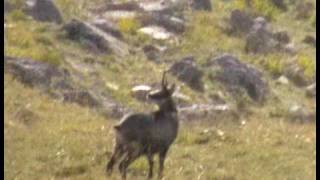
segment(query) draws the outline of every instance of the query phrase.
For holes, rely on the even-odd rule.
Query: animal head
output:
[[[148,94],[148,98],[151,100],[153,100],[160,103],[164,100],[171,98],[171,97],[174,92],[175,88],[175,84],[168,85],[168,84],[167,80],[165,76],[167,71],[164,71],[163,74],[161,84],[161,89],[155,90],[156,91],[152,91]]]

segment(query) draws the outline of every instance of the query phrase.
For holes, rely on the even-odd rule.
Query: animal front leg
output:
[[[148,179],[151,179],[153,175],[153,164],[154,166],[153,156],[150,152],[147,156],[149,165]]]
[[[167,148],[163,150],[159,153],[159,167],[158,178],[159,180],[162,179],[163,175],[164,163],[166,156],[168,148],[167,150]]]

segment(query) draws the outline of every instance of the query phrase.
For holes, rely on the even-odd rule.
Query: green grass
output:
[[[316,69],[316,60],[307,55],[299,55],[298,57],[297,64],[303,69],[305,77],[309,79],[311,79],[315,77]]]
[[[5,179],[36,179],[51,178],[58,179],[62,178],[79,179],[104,179],[104,168],[112,149],[112,140],[113,134],[111,126],[115,121],[102,118],[93,111],[70,104],[66,104],[53,100],[36,90],[25,87],[6,74],[4,83],[5,141]],[[209,120],[195,123],[183,123],[177,139],[170,150],[166,162],[165,179],[197,179],[200,175],[201,179],[220,179],[224,177],[239,179],[315,179],[315,145],[316,141],[314,124],[293,124],[281,118],[270,119],[266,113],[262,113],[253,117],[242,119],[247,122],[244,126],[228,120],[213,122]],[[148,167],[145,158],[141,158],[129,167],[129,177],[136,179],[144,178]],[[17,114],[27,110],[34,117],[27,125]],[[116,179],[120,175],[116,170],[111,179]],[[262,112],[259,108],[252,110]]]
[[[9,23],[10,26],[13,26],[5,29],[5,46],[4,51],[7,56],[19,57],[30,58],[41,61],[56,65],[60,65],[63,61],[63,55],[58,51],[56,46],[54,42],[54,35],[48,30],[53,27],[48,24],[40,24],[31,20],[23,21],[19,21],[15,22],[12,20],[15,23]]]
[[[120,19],[118,23],[119,30],[123,33],[134,34],[137,32],[138,28],[140,28],[141,27],[140,22],[133,18],[122,18],[124,19]]]
[[[293,10],[283,13],[270,6],[268,1],[254,0],[254,9],[260,13],[272,17],[272,27],[277,30],[286,30],[298,48],[297,56],[281,53],[272,53],[265,56],[244,54],[244,38],[229,36],[223,31],[224,20],[233,8],[241,8],[242,1],[226,2],[219,0],[213,2],[213,12],[195,12],[187,14],[188,26],[179,43],[174,44],[157,41],[139,33],[134,33],[139,26],[129,18],[120,22],[120,28],[124,35],[124,40],[134,47],[141,47],[146,44],[158,43],[167,46],[170,50],[161,57],[169,63],[155,64],[147,60],[141,51],[121,59],[111,54],[96,55],[75,42],[64,39],[57,25],[35,22],[18,10],[6,14],[5,55],[30,58],[64,67],[75,74],[75,82],[91,89],[101,82],[100,90],[119,102],[137,111],[151,111],[155,106],[139,102],[131,96],[130,89],[135,85],[157,83],[161,78],[162,71],[172,63],[187,55],[193,55],[204,74],[203,80],[207,90],[203,93],[196,93],[172,76],[168,77],[169,81],[177,83],[182,93],[190,97],[193,103],[207,103],[210,95],[220,91],[225,92],[222,85],[209,79],[211,71],[203,67],[209,58],[226,53],[230,53],[236,56],[243,62],[251,64],[261,70],[270,87],[270,94],[264,107],[257,106],[245,96],[234,97],[227,94],[226,101],[232,105],[242,103],[243,107],[240,118],[236,121],[225,117],[200,119],[196,122],[182,122],[178,137],[169,152],[165,168],[165,179],[189,180],[200,179],[272,180],[295,179],[315,179],[315,147],[316,141],[315,123],[297,124],[290,121],[287,116],[287,110],[293,103],[299,103],[314,112],[316,108],[314,101],[305,97],[305,91],[292,85],[279,85],[273,81],[272,76],[281,74],[288,63],[296,63],[303,69],[306,78],[314,78],[315,62],[313,57],[317,49],[300,43],[306,34],[311,34],[315,32],[311,22],[315,16],[308,21],[296,21],[291,14]],[[4,103],[5,179],[105,179],[104,168],[112,150],[113,133],[111,127],[117,120],[104,118],[95,111],[72,104],[63,103],[46,96],[37,89],[24,86],[5,73],[4,86]],[[66,21],[75,16],[85,20],[91,18],[88,9],[103,4],[102,0],[89,1],[57,0],[56,2]],[[141,158],[129,167],[129,179],[144,179],[148,167],[146,159]],[[67,62],[79,63],[85,68],[75,68]],[[83,70],[87,67],[93,68],[95,76]],[[119,179],[119,174],[117,170],[110,179]],[[85,61],[92,60],[91,64]]]
[[[267,0],[250,0],[251,7],[249,8],[246,3],[247,0],[237,0],[239,1],[234,1],[234,7],[244,10],[249,10],[254,14],[259,16],[263,16],[269,19],[270,20],[275,20],[278,15],[280,14],[280,10],[276,7],[274,5],[271,1]]]

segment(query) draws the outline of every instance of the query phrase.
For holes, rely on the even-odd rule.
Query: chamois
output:
[[[148,179],[151,179],[153,175],[153,166],[154,162],[153,158],[156,153],[159,157],[159,165],[158,178],[161,179],[163,175],[164,163],[169,148],[176,138],[179,126],[176,106],[172,98],[172,95],[175,89],[175,84],[170,85],[169,87],[165,75],[167,71],[164,71],[161,84],[162,86],[160,90],[153,91],[147,94],[149,99],[157,103],[159,107],[158,110],[149,114],[141,113],[131,114],[124,117],[120,122],[120,123],[114,126],[116,136],[115,137],[115,144],[113,153],[106,167],[107,174],[111,175],[113,167],[117,160],[121,160],[119,167],[122,179],[126,179],[127,169],[130,164],[142,155],[146,155],[149,164]]]

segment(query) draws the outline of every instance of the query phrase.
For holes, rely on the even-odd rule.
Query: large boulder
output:
[[[287,113],[288,113],[288,119],[294,122],[298,122],[302,123],[307,122],[314,122],[316,119],[316,113],[309,110],[305,107],[300,105],[295,104],[295,105],[290,106]]]
[[[227,117],[231,118],[235,118],[237,115],[233,109],[227,104],[214,105],[210,104],[193,104],[188,106],[180,107],[178,109],[181,120],[188,121],[197,121],[207,119],[212,121],[222,119],[221,117],[225,118]]]
[[[95,26],[107,33],[108,33],[113,36],[119,39],[123,39],[123,36],[121,32],[115,24],[111,22],[106,20],[107,19],[95,19],[90,23]]]
[[[20,80],[23,83],[30,86],[40,86],[45,88],[49,88],[52,84],[53,82],[55,83],[59,83],[59,81],[64,81],[68,78],[69,74],[65,71],[67,70],[62,70],[53,65],[46,63],[25,58],[21,58],[5,57],[5,71],[11,74],[16,78]]]
[[[306,96],[309,97],[315,98],[316,96],[316,83],[314,83],[310,85],[306,88]]]
[[[287,31],[278,31],[273,33],[273,38],[277,40],[278,42],[282,44],[286,44],[290,43],[290,38]]]
[[[193,89],[200,91],[203,91],[204,89],[202,79],[203,73],[198,67],[196,64],[194,57],[190,56],[188,56],[177,62],[172,65],[169,70],[175,77],[176,75],[178,79],[184,82]]]
[[[34,2],[28,3],[29,7],[26,10],[27,14],[31,15],[35,20],[39,21],[48,22],[52,22],[57,23],[59,24],[63,22],[63,19],[61,14],[59,10],[56,6],[52,0],[35,0]]]
[[[314,7],[314,6],[313,2],[305,2],[301,1],[296,7],[296,14],[297,12],[296,17],[298,19],[306,19],[311,17],[313,13]]]
[[[129,49],[128,45],[111,35],[94,26],[89,23],[81,21],[76,19],[72,19],[71,21],[63,26],[63,28],[66,32],[69,39],[81,42],[85,42],[88,46],[93,46],[97,49],[102,52],[106,52],[110,51],[118,55],[123,56],[130,54],[129,53]]]
[[[212,77],[212,80],[217,80],[223,83],[228,89],[232,91],[241,88],[245,89],[248,95],[254,100],[258,102],[262,102],[265,100],[268,90],[268,86],[266,82],[262,78],[262,73],[258,70],[248,65],[243,63],[238,59],[234,56],[227,54],[223,54],[223,55],[210,59],[207,64],[208,67],[218,67],[218,72]]]
[[[130,1],[132,2],[128,2],[118,3],[108,2],[105,4],[101,6],[96,7],[91,9],[91,13],[92,12],[96,14],[100,14],[108,12],[117,11],[127,12],[130,11],[130,12],[137,11],[141,11],[143,10],[137,2],[136,2]]]
[[[259,17],[255,19],[254,24],[246,38],[245,52],[250,53],[262,53],[262,54],[271,52],[277,49],[279,43],[278,41],[274,39],[274,35],[273,34],[267,27],[266,21],[261,17]]]
[[[292,64],[288,66],[287,66],[284,71],[285,75],[297,86],[302,87],[302,86],[306,86],[310,83],[306,78],[304,74],[304,73],[303,69],[296,64]]]
[[[7,0],[4,0],[4,14],[6,14],[12,11],[13,7],[11,3]]]
[[[145,101],[147,100],[147,96],[150,91],[151,91],[152,87],[151,87],[147,85],[136,85],[138,86],[134,86],[131,90],[131,95],[137,99],[141,101]]]
[[[149,44],[143,47],[143,51],[147,58],[152,61],[158,63],[160,63],[161,54],[165,51],[166,51],[167,48],[162,46],[158,46]]]
[[[155,1],[145,1],[139,2],[140,7],[146,12],[156,12],[163,13],[172,14],[172,12],[174,8],[173,3],[172,1],[164,0],[157,0]]]
[[[237,10],[233,10],[231,13],[229,21],[230,27],[231,28],[230,31],[234,33],[245,33],[245,34],[249,32],[254,23],[254,21],[251,16],[240,10],[236,9]]]
[[[11,75],[22,83],[32,87],[39,88],[43,92],[49,95],[50,97],[63,100],[65,102],[71,103],[75,103],[81,106],[89,107],[97,110],[101,113],[110,118],[118,118],[122,116],[131,110],[121,105],[115,101],[110,97],[98,91],[99,88],[87,88],[83,87],[79,84],[75,84],[74,80],[67,70],[45,63],[46,62],[35,61],[31,59],[21,58],[5,57],[4,61],[5,69],[4,67],[6,73],[10,73]]]
[[[305,38],[303,40],[304,43],[311,45],[314,47],[316,47],[316,37],[311,35],[309,35],[305,36]]]
[[[154,25],[162,27],[171,32],[176,33],[181,33],[185,31],[185,21],[177,17],[172,16],[167,14],[155,12],[151,12],[153,13],[144,14],[141,16],[139,18],[142,24],[142,26],[149,26]]]
[[[82,106],[94,107],[98,107],[102,105],[101,104],[97,98],[91,92],[87,90],[66,90],[68,91],[63,91],[63,100],[66,102],[76,103]]]
[[[287,5],[284,0],[271,0],[272,3],[277,7],[282,10],[286,11],[288,9]]]
[[[198,10],[211,11],[212,9],[211,1],[209,0],[191,0],[190,5],[193,10]]]

